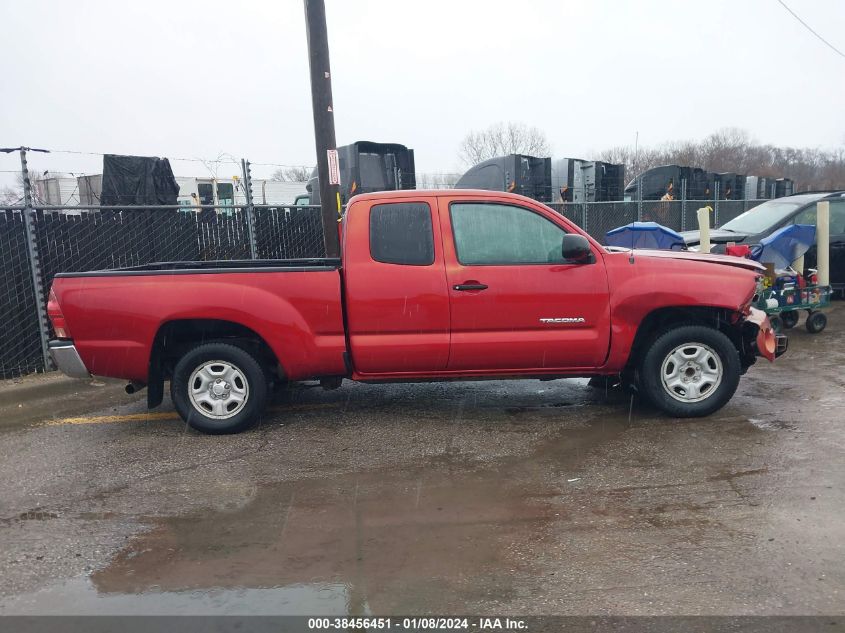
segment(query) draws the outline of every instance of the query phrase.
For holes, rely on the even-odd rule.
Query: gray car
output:
[[[727,242],[753,245],[782,227],[792,224],[816,224],[816,203],[823,200],[830,201],[830,274],[832,286],[841,292],[845,289],[845,191],[828,193],[813,193],[801,194],[770,200],[747,211],[717,229],[711,229],[712,252],[723,253]],[[688,247],[697,247],[701,241],[699,231],[688,231],[681,233]],[[816,267],[816,251],[813,245],[805,258],[805,266]]]

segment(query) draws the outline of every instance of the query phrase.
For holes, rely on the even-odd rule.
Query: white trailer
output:
[[[228,178],[193,177],[175,176],[179,189],[177,203],[182,206],[233,206],[246,204],[246,197],[242,181],[238,177]],[[253,179],[253,203],[259,205],[293,205],[297,197],[306,193],[306,182],[286,182],[258,179]],[[61,202],[52,202],[53,198],[46,203],[60,205],[99,205],[102,189],[102,174],[96,174],[61,180],[72,181],[73,188],[77,193],[77,198],[69,198],[66,194]],[[71,183],[63,183],[64,191],[70,191]]]
[[[35,192],[37,196],[37,201],[43,204],[54,206],[75,206],[80,204],[80,199],[77,178],[70,176],[52,176],[50,177],[40,178],[35,181]]]

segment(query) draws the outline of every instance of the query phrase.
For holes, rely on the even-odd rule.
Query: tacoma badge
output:
[[[579,323],[585,323],[585,319],[582,317],[559,317],[555,318],[539,318],[540,322],[547,324],[556,323],[572,324]]]

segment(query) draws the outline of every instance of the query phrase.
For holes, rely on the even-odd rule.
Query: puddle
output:
[[[150,529],[132,538],[108,565],[87,576],[0,603],[4,613],[194,613],[337,614],[463,612],[465,605],[508,600],[519,594],[515,582],[535,574],[529,552],[544,551],[543,542],[553,531],[557,539],[576,509],[567,507],[563,493],[581,480],[576,468],[588,453],[624,431],[622,423],[581,423],[541,443],[532,454],[484,463],[455,459],[429,461],[425,468],[394,468],[312,479],[278,482],[204,483],[203,498],[211,500],[206,510],[180,516],[139,518]]]
[[[548,499],[529,495],[527,490],[484,473],[454,472],[419,472],[398,477],[395,473],[259,486],[247,503],[233,510],[155,520],[152,529],[136,539],[105,568],[92,574],[91,582],[98,595],[164,593],[204,595],[215,588],[226,587],[234,591],[261,590],[304,585],[347,587],[348,613],[361,614],[371,602],[376,612],[398,612],[422,605],[460,604],[486,595],[508,596],[511,580],[496,571],[520,564],[508,560],[510,546],[542,537],[544,526],[554,514]]]

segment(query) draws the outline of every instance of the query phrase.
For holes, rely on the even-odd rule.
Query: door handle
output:
[[[465,283],[463,284],[458,284],[453,286],[453,289],[457,291],[467,291],[476,290],[478,291],[487,289],[489,285],[478,283]]]

